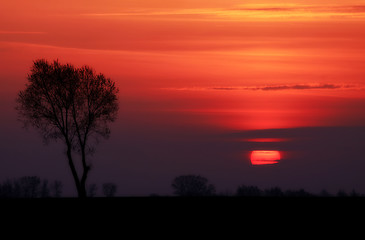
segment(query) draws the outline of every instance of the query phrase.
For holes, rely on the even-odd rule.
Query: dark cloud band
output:
[[[208,89],[215,90],[221,90],[223,91],[228,90],[226,91],[233,90],[259,90],[265,91],[286,90],[300,90],[321,89],[336,89],[353,88],[353,86],[349,85],[345,85],[325,84],[317,84],[313,85],[307,84],[298,84],[294,85],[277,85],[267,86],[247,87],[213,87]]]

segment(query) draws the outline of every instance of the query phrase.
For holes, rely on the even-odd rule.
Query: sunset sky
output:
[[[60,1],[38,0],[14,0],[1,2],[0,15],[0,81],[1,139],[4,156],[1,173],[4,178],[22,175],[69,176],[65,174],[47,175],[50,167],[55,174],[59,166],[66,173],[68,167],[62,165],[62,156],[55,166],[45,160],[51,156],[51,150],[54,146],[44,147],[37,133],[22,130],[14,109],[17,92],[25,87],[26,77],[34,60],[42,58],[73,64],[77,66],[88,65],[115,81],[120,90],[120,109],[118,121],[112,125],[112,138],[100,144],[100,150],[94,157],[96,182],[102,180],[109,168],[121,168],[120,174],[115,171],[110,179],[119,183],[121,193],[140,194],[156,192],[169,192],[169,181],[174,175],[192,172],[202,174],[217,182],[231,174],[218,172],[223,167],[234,168],[236,160],[226,162],[216,159],[208,169],[203,167],[209,160],[203,159],[194,164],[179,157],[171,159],[180,153],[165,148],[175,143],[197,158],[202,150],[197,145],[206,144],[225,134],[251,132],[272,129],[324,128],[333,127],[335,131],[346,132],[343,128],[362,128],[365,124],[365,0],[291,0],[285,1],[255,0],[123,0],[66,0]],[[27,141],[35,146],[26,155],[32,154],[38,159],[40,171],[35,167],[26,167],[28,163],[14,146],[17,142],[27,145]],[[151,159],[143,159],[145,155],[133,158],[131,154],[104,149],[112,146],[118,149],[118,143],[134,146],[136,152],[145,150]],[[246,160],[242,160],[245,170],[251,174],[247,181],[265,186],[276,183],[258,180],[254,177],[264,173],[252,173]],[[128,176],[133,179],[146,174],[148,165],[154,170],[148,171],[149,180],[144,179],[140,185],[122,185]],[[221,187],[242,183],[246,180],[242,177],[221,183]],[[314,189],[331,186],[324,184],[313,187],[304,180],[299,180],[297,185]],[[191,147],[189,137],[196,139],[196,133],[202,141]],[[113,160],[104,164],[99,159],[107,155]],[[144,145],[152,142],[158,145],[152,150]],[[155,185],[148,185],[155,176],[159,179]],[[22,170],[16,169],[17,162],[25,164]],[[138,163],[147,167],[143,171],[137,170]],[[159,189],[156,185],[166,182],[167,187]],[[342,188],[351,188],[355,178]],[[290,177],[286,174],[282,181],[290,181]],[[359,190],[365,192],[365,185],[360,185]],[[356,155],[353,148],[347,152]],[[365,161],[361,166],[365,171]],[[62,147],[58,151],[62,155]],[[351,175],[351,169],[346,174]]]

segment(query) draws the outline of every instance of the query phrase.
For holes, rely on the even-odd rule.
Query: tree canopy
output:
[[[215,189],[214,185],[210,184],[208,184],[208,180],[206,178],[199,175],[181,175],[183,176],[176,177],[173,181],[171,186],[172,186],[174,190],[174,194],[180,196],[210,196],[215,194]]]
[[[35,61],[27,78],[28,82],[25,89],[19,92],[17,100],[17,109],[19,113],[20,120],[24,122],[26,126],[30,125],[38,130],[46,142],[52,139],[61,139],[67,148],[67,155],[69,163],[76,185],[79,197],[86,197],[85,183],[90,169],[90,164],[86,160],[86,155],[94,151],[95,144],[99,137],[108,138],[111,132],[108,123],[115,121],[117,116],[118,108],[118,100],[117,96],[118,90],[113,81],[102,74],[97,74],[93,69],[88,66],[77,68],[70,64],[61,64],[57,59],[50,64],[47,60],[41,59]],[[80,178],[75,166],[74,159],[72,155],[73,150],[81,154],[82,173]]]

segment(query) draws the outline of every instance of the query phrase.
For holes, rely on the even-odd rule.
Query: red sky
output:
[[[278,1],[247,1],[229,0],[185,0],[177,1],[149,0],[129,1],[109,0],[83,1],[67,0],[57,3],[46,0],[15,0],[3,2],[0,11],[0,65],[1,97],[4,106],[11,102],[18,91],[24,87],[26,75],[33,61],[38,58],[57,59],[80,66],[87,64],[115,80],[121,91],[121,114],[129,115],[131,122],[125,124],[143,124],[147,116],[152,125],[202,125],[228,129],[281,128],[303,126],[362,125],[365,121],[365,1]],[[7,111],[14,111],[9,106]]]
[[[26,77],[34,60],[41,58],[71,63],[77,66],[88,65],[116,81],[120,91],[120,117],[112,126],[111,138],[99,145],[91,160],[95,168],[88,183],[116,182],[124,194],[171,193],[170,183],[173,178],[182,174],[201,174],[216,184],[219,190],[232,189],[240,184],[268,187],[301,188],[316,190],[358,189],[365,193],[363,145],[365,141],[364,135],[365,113],[365,0],[122,0],[7,0],[0,4],[0,144],[1,160],[0,175],[3,180],[17,176],[36,175],[60,179],[69,186],[70,194],[74,194],[72,179],[60,143],[44,147],[40,137],[33,131],[24,131],[16,120],[15,99],[18,92],[25,88]],[[262,150],[281,150],[282,161],[271,168],[256,168],[251,165],[248,152],[258,148]],[[262,142],[262,139],[290,139],[290,141]],[[241,139],[261,139],[253,141],[245,141]]]

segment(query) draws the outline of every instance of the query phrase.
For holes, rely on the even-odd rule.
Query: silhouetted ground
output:
[[[365,203],[365,199],[361,197],[350,197],[346,198],[334,197],[229,197],[216,196],[212,197],[122,197],[106,198],[100,197],[85,199],[72,198],[0,199],[0,205],[7,208],[1,212],[13,216],[22,216],[29,220],[30,216],[46,216],[52,218],[63,219],[70,219],[87,216],[94,220],[111,221],[111,219],[128,221],[132,221],[136,224],[147,219],[151,222],[175,218],[185,219],[186,223],[192,224],[192,222],[209,216],[213,218],[224,217],[218,219],[234,219],[238,222],[243,220],[256,221],[258,225],[264,226],[272,221],[282,221],[283,214],[290,215],[290,218],[311,214],[319,214],[329,216],[334,215],[342,217],[351,212],[360,213]],[[266,219],[269,214],[271,220]]]

